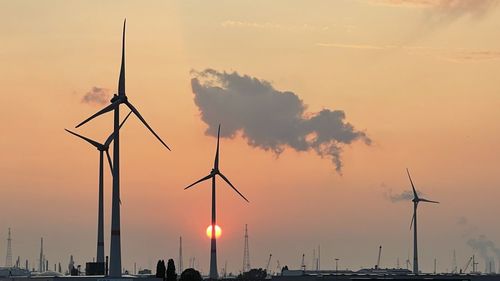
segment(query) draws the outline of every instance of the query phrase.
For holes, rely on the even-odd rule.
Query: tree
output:
[[[247,272],[245,272],[239,275],[237,279],[239,280],[250,281],[258,281],[265,280],[265,279],[267,276],[267,272],[261,268],[258,269],[254,268]]]
[[[157,264],[156,273],[156,277],[159,278],[165,279],[166,273],[165,263],[164,260],[159,260]]]
[[[174,260],[169,258],[166,271],[166,280],[169,281],[177,281],[177,277]]]
[[[192,268],[187,268],[189,269],[184,270],[181,275],[179,281],[203,281],[200,272]]]

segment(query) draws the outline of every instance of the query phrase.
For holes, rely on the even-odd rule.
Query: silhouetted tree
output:
[[[169,281],[177,281],[177,277],[174,260],[169,258],[166,271],[166,280]]]
[[[160,278],[165,279],[166,273],[166,269],[164,260],[159,260],[157,264],[156,275],[157,278]]]
[[[192,268],[187,268],[189,269],[184,270],[181,274],[179,281],[203,281],[200,272]]]
[[[238,280],[251,281],[258,281],[265,280],[265,279],[267,276],[267,272],[261,268],[257,269],[251,269],[250,271],[240,274],[237,278]]]

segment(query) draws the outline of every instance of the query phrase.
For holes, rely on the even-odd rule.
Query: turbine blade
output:
[[[435,203],[439,204],[439,202],[438,201],[434,201],[422,198],[419,198],[419,201],[431,203]]]
[[[109,152],[110,151],[106,149],[106,153],[108,161],[109,166],[111,170],[111,174],[113,175],[113,167],[111,158]]]
[[[75,127],[77,128],[83,125],[89,121],[103,114],[115,109],[119,105],[121,101],[118,99],[107,106],[93,115],[86,119]]]
[[[148,124],[138,111],[130,102],[126,101],[126,104],[141,121],[149,130],[169,151],[170,149],[166,144],[154,131]]]
[[[72,134],[86,141],[94,146],[99,149],[101,146],[102,148],[102,144],[99,143],[93,140],[76,133],[71,131],[67,129],[64,129],[71,134]]]
[[[218,175],[221,176],[222,179],[233,188],[233,190],[237,192],[245,201],[249,202],[247,198],[240,193],[232,184],[222,173],[218,172]]]
[[[185,190],[197,184],[213,177],[215,175],[211,174],[193,183],[185,188],[183,189]]]
[[[114,139],[115,137],[115,132],[112,132],[104,144],[105,147],[109,147],[109,146]],[[132,112],[131,110],[124,119],[119,126],[119,131],[123,125],[131,114]]]
[[[217,141],[216,156],[215,155],[214,168],[216,170],[218,170],[219,162],[219,146],[220,130],[220,123],[218,127]]]
[[[409,172],[408,167],[406,170],[411,184],[414,195],[414,198],[418,198],[416,199],[420,198],[418,196],[412,180]]]
[[[121,96],[125,96],[125,40],[126,24],[126,20],[125,18],[123,25],[122,45],[122,52],[121,65],[119,78],[118,91],[118,95]]]
[[[415,218],[415,212],[412,217],[411,223],[410,226],[410,231],[412,229],[414,220]]]

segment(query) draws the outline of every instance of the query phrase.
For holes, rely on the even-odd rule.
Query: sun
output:
[[[215,236],[217,240],[221,235],[221,231],[222,232],[220,227],[217,225],[215,225]],[[212,225],[209,225],[206,230],[206,235],[210,238],[212,238]]]

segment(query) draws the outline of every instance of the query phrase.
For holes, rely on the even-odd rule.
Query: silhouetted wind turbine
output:
[[[97,142],[91,139],[66,129],[64,129],[68,132],[86,141],[95,147],[96,147],[99,152],[100,156],[99,161],[99,168],[98,209],[97,250],[96,262],[101,263],[105,263],[104,246],[104,181],[104,153],[106,153],[107,158],[112,174],[113,172],[113,167],[111,159],[109,152],[109,146],[113,140],[115,135],[114,133],[110,134],[110,135],[103,144]],[[132,112],[129,113],[122,122],[119,127],[121,128]]]
[[[215,231],[216,221],[216,176],[218,175],[237,193],[246,201],[249,202],[233,185],[219,170],[219,150],[220,128],[220,124],[218,129],[216,153],[215,157],[214,166],[209,175],[201,179],[186,187],[185,190],[197,184],[209,179],[212,179],[212,203],[211,232],[211,241],[210,264],[210,268],[209,279],[218,279],[217,264],[216,241],[216,235]]]
[[[114,133],[115,135],[113,145],[113,181],[112,204],[111,237],[110,257],[109,276],[114,277],[121,277],[121,253],[120,218],[120,178],[119,143],[119,118],[120,120],[119,108],[120,104],[125,104],[141,121],[156,138],[168,149],[170,149],[148,124],[136,108],[129,102],[125,92],[125,37],[126,19],[123,25],[122,52],[121,65],[118,88],[118,94],[115,94],[111,100],[111,104],[99,111],[76,126],[79,127],[94,118],[110,111],[114,111]]]
[[[418,275],[419,271],[418,264],[418,260],[417,227],[417,209],[419,202],[438,203],[440,202],[425,199],[418,196],[417,192],[413,183],[408,169],[406,169],[412,188],[414,197],[412,200],[414,205],[413,211],[413,215],[410,227],[410,230],[413,226],[414,234],[414,248],[413,255],[414,253],[413,262],[413,273]]]

